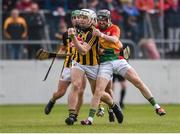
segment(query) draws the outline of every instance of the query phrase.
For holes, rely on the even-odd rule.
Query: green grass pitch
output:
[[[124,110],[124,116],[125,116],[123,124],[118,124],[117,122],[113,123],[108,123],[108,115],[106,110],[104,117],[95,117],[94,124],[91,126],[82,126],[79,121],[86,118],[88,114],[89,105],[83,105],[80,113],[78,122],[71,126],[67,126],[64,121],[68,114],[67,105],[56,105],[50,114],[51,115],[44,115],[44,105],[2,105],[0,108],[0,132],[25,132],[23,133],[30,132],[43,132],[41,133],[48,132],[52,133],[55,132],[59,133],[62,132],[70,132],[78,133],[76,132],[89,133],[99,133],[99,132],[103,133],[105,132],[110,133],[114,133],[119,132],[117,133],[132,132],[172,132],[180,132],[180,105],[163,105],[167,112],[167,116],[161,117],[157,116],[150,105],[126,105],[126,108]]]

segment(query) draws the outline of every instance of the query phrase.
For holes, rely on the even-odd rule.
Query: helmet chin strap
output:
[[[91,18],[89,22],[90,24],[91,25],[87,28],[90,28],[93,24],[93,20]]]

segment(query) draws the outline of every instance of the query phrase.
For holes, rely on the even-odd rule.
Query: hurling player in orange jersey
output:
[[[94,115],[95,112],[97,108],[103,93],[105,92],[105,89],[109,82],[112,78],[113,73],[119,74],[125,78],[129,81],[136,87],[139,89],[142,94],[153,106],[157,114],[161,116],[166,114],[165,110],[160,107],[158,103],[157,104],[150,90],[149,89],[140,78],[134,69],[129,65],[125,59],[119,59],[116,53],[116,51],[120,51],[121,48],[122,50],[122,44],[119,40],[120,35],[120,31],[119,27],[111,23],[111,17],[110,11],[106,10],[101,10],[97,12],[98,22],[98,29],[94,29],[93,34],[99,37],[99,44],[102,49],[101,52],[104,54],[100,55],[99,61],[100,59],[100,65],[98,74],[96,82],[96,88],[91,103],[91,107],[89,111],[89,115],[87,119],[82,121],[81,122],[82,125],[91,125],[93,121]],[[123,116],[120,111],[118,111],[117,105],[113,103],[112,108],[112,109],[118,121],[118,123],[122,123],[123,119]]]

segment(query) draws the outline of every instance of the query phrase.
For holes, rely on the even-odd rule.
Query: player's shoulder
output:
[[[107,31],[112,34],[109,35],[115,35],[119,37],[120,35],[120,29],[117,25],[113,24],[112,24]]]
[[[68,31],[65,32],[61,35],[63,35],[63,39],[65,39],[69,38],[68,33]]]
[[[119,26],[118,26],[114,24],[112,24],[111,27],[112,30],[120,30]]]

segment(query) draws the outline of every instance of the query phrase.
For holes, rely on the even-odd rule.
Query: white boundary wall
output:
[[[32,104],[47,103],[52,94],[56,89],[63,62],[62,60],[56,60],[46,81],[44,82],[42,81],[48,68],[50,64],[51,60],[45,61],[0,61],[0,104]],[[137,71],[145,83],[149,86],[151,90],[158,102],[163,103],[180,103],[180,60],[161,60],[157,61],[145,60],[131,60],[130,63]],[[136,104],[143,103],[147,103],[147,100],[142,96],[138,90],[129,83],[129,86],[127,90],[127,95],[125,99],[125,103],[131,103]],[[89,85],[88,83],[84,96],[84,102],[89,103],[92,96]],[[120,84],[116,83],[115,98],[116,102],[119,98],[119,85]],[[58,103],[67,103],[67,95],[70,89],[69,89],[65,96],[58,101]]]

